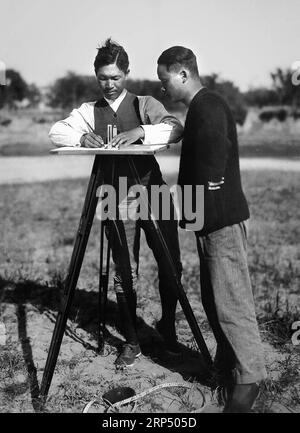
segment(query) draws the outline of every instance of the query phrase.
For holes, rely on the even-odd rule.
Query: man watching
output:
[[[204,186],[204,224],[201,230],[195,231],[197,245],[200,262],[200,275],[202,302],[217,343],[215,366],[219,376],[219,385],[223,386],[226,392],[226,400],[224,412],[250,412],[259,391],[259,382],[266,378],[262,348],[256,318],[252,291],[248,269],[246,251],[249,211],[246,199],[242,189],[239,164],[238,142],[235,122],[227,103],[219,94],[210,91],[201,84],[195,55],[190,49],[180,46],[174,46],[164,51],[159,58],[157,72],[164,91],[174,102],[183,102],[188,109],[184,130],[178,181],[178,185]],[[189,222],[183,219],[180,224],[183,229]],[[193,200],[200,199],[194,195]]]

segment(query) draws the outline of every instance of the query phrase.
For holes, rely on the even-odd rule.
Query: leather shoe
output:
[[[223,413],[250,413],[255,401],[259,394],[259,385],[256,383],[252,383],[248,384],[235,384],[227,400],[224,408]]]

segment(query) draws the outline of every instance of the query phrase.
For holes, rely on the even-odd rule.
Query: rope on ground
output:
[[[191,389],[196,387],[200,393],[202,397],[202,402],[201,406],[198,410],[204,407],[206,401],[205,396],[203,392],[199,387],[194,384],[192,384],[171,382],[169,383],[163,383],[148,389],[134,396],[120,401],[112,404],[105,399],[101,398],[101,403],[105,403],[108,407],[106,411],[112,409],[118,409],[123,406],[127,404],[134,403],[148,395],[157,391],[164,388],[177,387],[182,387]],[[100,401],[95,399],[89,402],[83,409],[83,413],[88,413],[92,405]],[[136,405],[134,408],[135,409]]]

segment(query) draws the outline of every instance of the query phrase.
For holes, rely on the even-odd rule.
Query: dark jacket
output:
[[[239,163],[238,141],[235,121],[228,105],[220,95],[203,87],[195,96],[191,103],[187,114],[183,138],[178,183],[182,187],[186,185],[204,185],[204,226],[198,233],[203,235],[233,224],[238,223],[249,218],[249,211],[246,199],[242,190]],[[185,228],[187,222],[183,216],[179,226]],[[194,195],[194,200],[201,198]]]

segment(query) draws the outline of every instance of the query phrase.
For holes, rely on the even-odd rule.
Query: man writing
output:
[[[178,185],[204,185],[204,224],[201,230],[195,233],[200,263],[201,292],[203,305],[217,342],[215,364],[219,377],[219,383],[226,389],[226,400],[224,412],[249,412],[259,392],[259,382],[266,377],[262,348],[255,313],[253,297],[249,275],[246,255],[248,207],[241,184],[236,126],[231,111],[223,98],[203,86],[200,79],[195,54],[190,50],[179,45],[165,50],[158,59],[158,76],[165,92],[174,102],[183,102],[188,108],[183,138],[178,181]],[[179,225],[184,228],[188,221],[182,220]]]
[[[168,113],[160,102],[149,96],[137,96],[124,89],[129,72],[129,58],[123,47],[108,39],[99,50],[94,62],[95,73],[104,97],[98,101],[85,103],[72,111],[69,117],[56,123],[51,129],[49,136],[55,145],[60,146],[104,147],[107,143],[107,126],[111,125],[117,133],[109,143],[113,146],[122,147],[141,141],[145,144],[176,142],[182,137],[182,127],[179,121]],[[112,243],[112,254],[115,267],[114,286],[123,330],[126,341],[115,363],[117,368],[130,367],[141,353],[136,328],[136,314],[140,229],[144,230],[148,245],[152,250],[158,265],[159,287],[162,309],[162,316],[156,328],[164,340],[166,349],[173,354],[180,353],[175,330],[175,315],[177,299],[172,287],[172,280],[168,272],[164,255],[157,237],[154,225],[150,219],[146,220],[127,218],[129,207],[131,217],[138,204],[137,196],[124,195],[118,209],[120,218],[115,219],[117,230],[113,230]],[[132,159],[141,183],[147,190],[153,185],[165,185],[158,164],[154,156],[133,156]],[[170,202],[171,221],[158,219],[159,228],[172,255],[179,279],[181,275],[181,266],[177,227],[172,199]],[[127,191],[136,183],[125,156],[117,156],[115,160],[115,186],[120,178],[126,178]],[[112,183],[112,165],[108,162],[104,169],[104,184]]]

